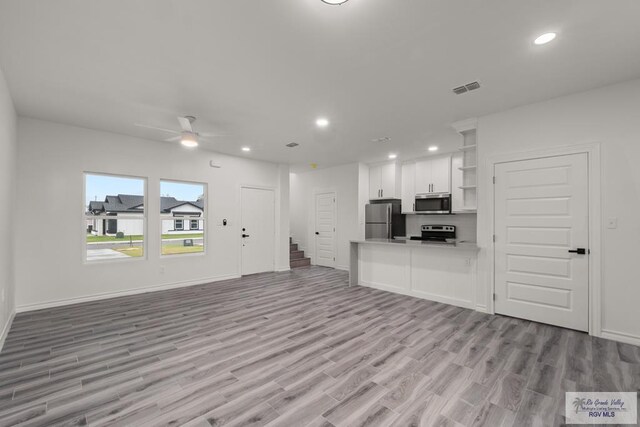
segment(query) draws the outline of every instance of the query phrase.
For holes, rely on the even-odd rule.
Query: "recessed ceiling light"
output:
[[[391,153],[393,154],[389,154],[388,157],[390,159],[395,159],[397,158],[397,154]]]
[[[189,148],[194,148],[198,146],[198,142],[197,137],[196,135],[190,132],[183,132],[182,135],[181,140],[181,144],[186,147]]]
[[[251,148],[249,147],[244,146],[246,147],[242,147],[242,151],[246,152],[250,152],[251,150]]]
[[[329,124],[329,120],[325,118],[318,118],[316,121],[316,125],[321,128],[324,128],[328,126]]]
[[[330,5],[340,5],[347,2],[349,0],[320,0],[323,2]]]
[[[438,149],[438,147],[436,146],[429,146],[428,149],[428,151],[433,152],[437,151]]]
[[[542,45],[550,42],[556,38],[556,33],[550,32],[551,33],[546,33],[541,35],[534,40],[534,44],[538,45]]]

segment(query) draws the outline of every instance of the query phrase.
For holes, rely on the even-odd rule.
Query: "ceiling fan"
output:
[[[227,135],[210,133],[201,133],[194,131],[192,124],[196,121],[196,117],[192,116],[177,117],[181,130],[176,130],[138,123],[134,123],[135,126],[168,132],[176,135],[164,140],[168,142],[180,141],[183,146],[190,148],[194,148],[198,146],[200,140],[212,137],[222,137]]]

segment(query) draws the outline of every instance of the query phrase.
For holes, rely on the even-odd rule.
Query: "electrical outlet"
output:
[[[465,259],[465,262],[466,266],[470,266],[471,264],[471,260],[472,259],[469,258]]]
[[[160,267],[159,271],[161,275],[164,275],[165,273],[165,268],[164,266],[160,266]]]
[[[618,219],[615,217],[611,217],[607,219],[607,228],[610,229],[616,229],[618,224]]]

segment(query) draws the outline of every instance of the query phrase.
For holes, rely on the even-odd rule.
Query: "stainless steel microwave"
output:
[[[419,214],[440,214],[442,215],[451,214],[451,193],[441,193],[439,194],[417,194],[415,198],[415,212]]]

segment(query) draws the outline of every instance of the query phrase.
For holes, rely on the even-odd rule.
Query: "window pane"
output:
[[[86,239],[87,261],[118,259],[144,256],[144,179],[111,176],[92,174],[85,174],[86,228]]]
[[[160,185],[161,193],[162,250],[162,255],[172,255],[204,252],[205,212],[205,184],[161,181]]]

